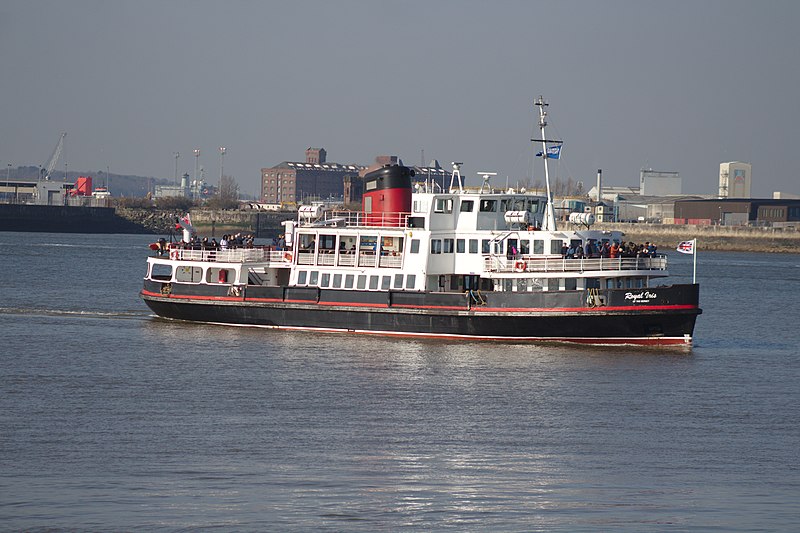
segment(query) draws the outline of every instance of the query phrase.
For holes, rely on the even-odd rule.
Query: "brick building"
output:
[[[305,199],[312,198],[323,200],[330,198],[342,199],[345,195],[345,185],[346,177],[350,182],[364,167],[360,165],[332,163],[327,162],[327,154],[324,148],[307,148],[305,162],[297,162],[285,161],[273,167],[261,168],[261,202],[289,206],[300,205]],[[360,192],[358,197],[360,201]]]

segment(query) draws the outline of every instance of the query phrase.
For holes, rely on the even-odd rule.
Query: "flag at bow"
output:
[[[560,159],[560,152],[563,145],[555,145],[547,148],[546,153],[547,151],[547,158],[556,159]],[[544,155],[543,152],[539,152],[535,155],[538,157],[542,157]]]
[[[695,239],[690,241],[684,241],[679,243],[677,247],[677,251],[686,254],[694,254],[695,244]]]

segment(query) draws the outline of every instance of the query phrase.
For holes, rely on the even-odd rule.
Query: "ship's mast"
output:
[[[555,231],[557,230],[552,197],[549,179],[548,159],[545,130],[547,124],[546,120],[547,112],[544,108],[549,105],[544,102],[543,98],[540,94],[534,103],[539,109],[539,126],[541,134],[542,156],[544,163],[545,177],[547,200],[542,229],[545,231]]]

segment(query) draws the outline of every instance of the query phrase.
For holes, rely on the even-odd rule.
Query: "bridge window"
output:
[[[460,208],[460,212],[472,212],[474,208],[474,201],[472,200],[462,200],[461,203]]]
[[[477,254],[478,252],[478,240],[476,239],[470,239],[469,242],[469,253],[473,254]]]
[[[450,238],[446,239],[444,239],[444,248],[443,252],[446,253],[453,253],[454,247],[453,248],[454,243],[454,239]]]
[[[543,254],[544,252],[544,240],[534,239],[533,242],[533,253],[536,254]],[[559,248],[559,254],[560,252],[560,246]]]
[[[434,212],[447,214],[452,213],[453,207],[453,198],[436,198],[434,206]]]
[[[456,249],[457,253],[465,253],[466,251],[466,243],[465,239],[457,239],[456,244]]]
[[[413,239],[412,238],[411,243],[410,253],[414,254],[418,254],[419,252],[420,244],[420,240],[418,239]]]
[[[480,206],[480,212],[497,212],[497,200],[482,200]]]
[[[408,274],[406,278],[406,289],[414,289],[415,287],[415,283],[416,275],[412,274]]]
[[[442,254],[441,249],[442,251],[441,244],[442,244],[440,239],[432,239],[431,242],[431,254]]]
[[[480,242],[482,242],[482,254],[489,254],[490,252],[490,240],[488,239],[484,239]]]

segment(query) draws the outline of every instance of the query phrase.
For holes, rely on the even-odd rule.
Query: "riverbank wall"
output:
[[[800,231],[793,229],[786,229],[766,227],[690,225],[675,225],[636,223],[603,223],[594,225],[591,229],[616,230],[624,232],[626,240],[638,243],[655,242],[660,250],[665,251],[675,248],[679,242],[696,239],[699,250],[756,252],[763,253],[800,253]]]

